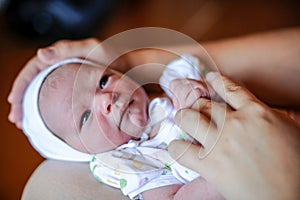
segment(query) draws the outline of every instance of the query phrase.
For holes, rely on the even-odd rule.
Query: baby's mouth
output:
[[[120,130],[121,130],[121,126],[123,119],[124,116],[127,111],[132,103],[135,101],[133,100],[129,101],[129,102],[126,106],[121,114],[121,115],[118,127],[119,129]]]

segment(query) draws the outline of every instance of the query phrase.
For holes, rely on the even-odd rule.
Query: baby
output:
[[[99,181],[121,189],[123,193],[133,199],[152,199],[156,197],[160,199],[173,198],[186,198],[190,199],[197,198],[205,192],[212,198],[222,198],[217,192],[195,172],[180,165],[168,155],[167,148],[169,142],[175,139],[187,140],[192,142],[192,138],[174,124],[173,119],[176,110],[168,98],[156,98],[150,102],[148,96],[141,86],[129,78],[109,68],[105,68],[85,60],[71,59],[56,64],[38,74],[28,88],[24,97],[23,108],[24,114],[23,129],[37,151],[46,158],[71,161],[83,161],[90,162],[91,171]],[[171,93],[168,88],[171,82],[179,78],[188,78],[200,80],[198,69],[198,60],[191,56],[186,55],[179,59],[174,61],[167,66],[160,80],[160,84],[170,98],[176,101],[176,96]],[[208,96],[207,91],[199,82],[198,90],[201,89],[202,96]]]

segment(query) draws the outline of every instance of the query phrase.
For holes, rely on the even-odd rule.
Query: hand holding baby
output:
[[[246,89],[226,77],[216,73],[210,73],[206,78],[210,85],[216,92],[219,96],[223,98],[226,104],[217,102],[203,98],[199,98],[190,109],[182,109],[177,112],[175,120],[180,127],[194,137],[201,145],[193,144],[182,141],[173,141],[169,146],[169,151],[173,157],[182,164],[198,172],[210,182],[214,184],[221,193],[226,199],[299,199],[299,189],[300,165],[299,154],[300,150],[299,141],[300,137],[299,133],[300,129],[288,116],[269,107],[259,100]]]

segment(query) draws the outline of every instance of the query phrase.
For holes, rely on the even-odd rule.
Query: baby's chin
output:
[[[148,124],[148,119],[145,120],[145,119],[130,118],[131,124],[124,125],[124,127],[122,127],[122,132],[126,133],[125,134],[130,136],[136,139],[140,138],[145,130]]]
[[[145,127],[144,129],[140,129],[138,128],[132,131],[133,130],[122,130],[123,133],[129,136],[134,139],[138,139],[141,138],[143,131],[144,133]]]

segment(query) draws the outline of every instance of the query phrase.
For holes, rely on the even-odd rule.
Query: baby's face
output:
[[[60,67],[50,74],[45,81],[41,89],[39,100],[40,111],[44,121],[48,128],[59,137],[71,146],[82,152],[93,153],[98,153],[114,149],[115,147],[125,143],[130,139],[134,137],[140,137],[148,122],[148,113],[147,113],[149,101],[148,97],[143,88],[126,76],[110,69],[77,64],[69,64],[66,66]]]

